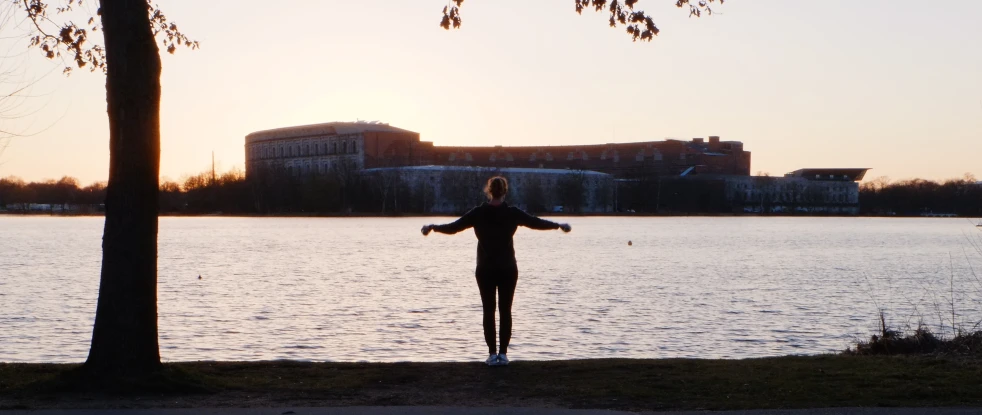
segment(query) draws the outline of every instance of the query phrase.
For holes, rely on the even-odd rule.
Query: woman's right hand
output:
[[[426,236],[432,231],[433,225],[424,225],[421,230],[423,236]]]
[[[560,228],[563,232],[568,233],[571,231],[571,226],[567,223],[562,223],[564,224],[560,224]]]

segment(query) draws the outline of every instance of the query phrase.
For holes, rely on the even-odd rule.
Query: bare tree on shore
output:
[[[584,206],[587,193],[587,181],[585,173],[581,170],[578,170],[569,174],[565,174],[559,179],[557,188],[560,204],[563,206],[564,212],[579,213]]]
[[[526,210],[535,213],[541,213],[547,211],[547,200],[552,199],[545,194],[545,188],[542,184],[540,178],[534,177],[526,179],[521,188],[520,197],[521,202],[525,204]]]
[[[105,203],[106,208],[100,288],[90,350],[81,372],[86,377],[116,384],[126,384],[122,379],[147,376],[161,369],[157,332],[157,245],[160,144],[160,61],[158,39],[171,54],[181,45],[196,49],[198,44],[184,35],[160,10],[147,0],[102,0],[98,2],[98,12],[80,26],[67,16],[83,12],[90,2],[85,0],[24,0],[7,3],[19,9],[32,31],[29,36],[30,44],[48,58],[65,62],[64,73],[70,73],[75,69],[84,69],[105,74],[107,110],[109,119],[110,169]],[[101,33],[102,43],[96,41]]]

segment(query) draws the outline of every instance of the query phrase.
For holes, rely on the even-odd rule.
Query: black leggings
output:
[[[476,277],[481,296],[483,311],[483,325],[486,343],[490,354],[495,354],[495,295],[497,290],[499,303],[498,305],[500,317],[500,354],[506,354],[512,331],[511,309],[518,276],[518,269],[477,269]]]

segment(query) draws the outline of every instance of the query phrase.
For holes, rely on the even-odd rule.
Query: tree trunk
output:
[[[92,373],[111,375],[144,375],[160,369],[157,327],[157,305],[156,300],[159,163],[160,147],[159,131],[160,63],[159,53],[151,28],[146,0],[101,0],[100,8],[105,40],[107,75],[106,87],[110,133],[110,166],[103,243],[103,259],[99,295],[91,346],[85,369]]]

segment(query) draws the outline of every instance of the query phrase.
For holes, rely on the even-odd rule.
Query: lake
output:
[[[508,354],[514,361],[595,358],[739,358],[836,352],[875,331],[880,307],[893,325],[944,324],[950,333],[953,305],[956,325],[969,329],[982,319],[982,287],[975,273],[982,272],[982,233],[965,219],[730,217],[566,217],[574,232],[519,230],[515,237],[520,274],[514,307],[514,335]],[[481,325],[481,304],[473,274],[477,241],[470,230],[453,236],[419,233],[422,224],[450,222],[451,218],[300,218],[165,217],[159,221],[159,327],[161,356],[164,361],[290,359],[320,361],[482,361],[486,354]],[[87,354],[99,285],[102,217],[0,216],[0,362],[83,362]]]

